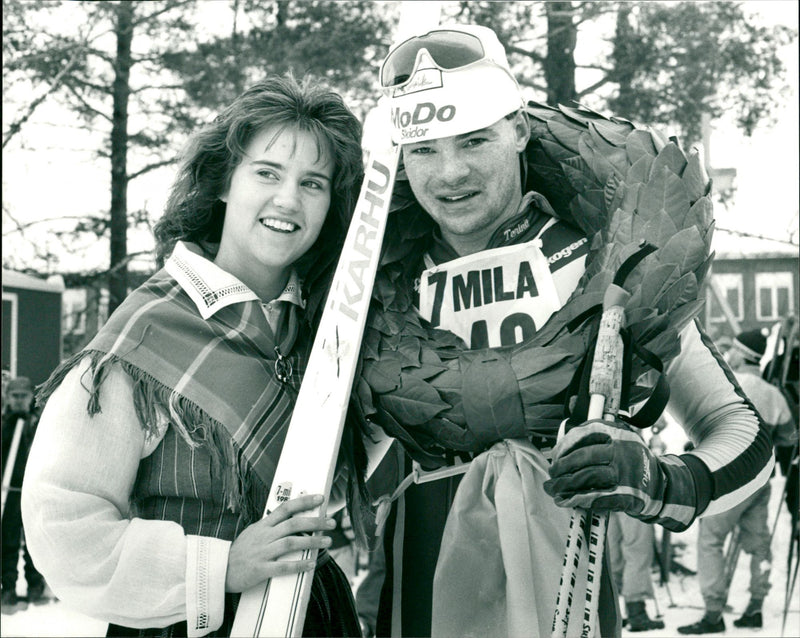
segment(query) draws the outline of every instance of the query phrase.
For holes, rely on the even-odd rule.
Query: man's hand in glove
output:
[[[650,451],[640,436],[630,430],[626,424],[594,420],[572,429],[558,442],[554,450],[549,480],[544,483],[544,488],[558,506],[600,510],[623,511],[636,518],[647,519],[657,516],[662,509],[667,482],[665,473],[660,462]]]

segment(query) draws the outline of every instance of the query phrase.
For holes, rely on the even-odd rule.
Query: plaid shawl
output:
[[[72,367],[88,355],[93,360],[88,413],[100,412],[100,388],[111,365],[118,363],[134,381],[134,404],[142,428],[150,435],[157,433],[157,410],[169,417],[170,423],[191,446],[207,446],[216,469],[222,469],[227,506],[234,511],[254,504],[246,502],[253,480],[271,485],[307,359],[311,339],[306,326],[299,326],[298,307],[290,303],[277,330],[277,341],[257,300],[228,305],[203,321],[194,303],[174,278],[162,269],[129,295],[86,348],[61,365],[39,391],[40,401],[45,401]],[[287,383],[280,383],[275,376],[276,344],[292,364],[295,373]]]

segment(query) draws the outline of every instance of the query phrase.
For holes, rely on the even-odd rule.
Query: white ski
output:
[[[388,114],[373,113],[378,118],[376,141],[366,147],[371,149],[360,194],[337,267],[292,417],[268,498],[265,515],[275,509],[281,502],[306,493],[321,493],[329,496],[345,418],[379,260],[401,148],[388,141]],[[301,636],[313,578],[313,570],[301,574],[276,577],[242,594],[231,632],[232,637]],[[415,2],[406,0],[401,3],[396,41],[438,26],[442,2]],[[373,470],[390,445],[391,439],[381,434],[373,445],[368,445],[369,463],[368,473]],[[286,560],[316,559],[316,550],[287,554]],[[325,511],[327,500],[321,507],[308,514],[316,517]],[[364,139],[368,138],[365,124]]]
[[[265,515],[274,510],[282,502],[307,493],[329,494],[375,277],[399,158],[399,145],[389,149],[373,151],[367,163],[364,181],[338,264],[287,433],[268,498]],[[299,574],[276,577],[242,594],[232,630],[232,636],[301,636],[313,578],[313,570]],[[316,558],[316,549],[286,555],[286,561]],[[308,515],[318,516],[325,511],[325,504]]]

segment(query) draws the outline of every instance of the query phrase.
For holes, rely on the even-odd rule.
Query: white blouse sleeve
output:
[[[89,377],[88,359],[71,371],[46,403],[28,459],[22,493],[22,510],[27,545],[36,565],[58,598],[86,614],[112,623],[134,628],[163,627],[186,619],[190,636],[201,636],[221,626],[224,613],[224,587],[230,542],[217,539],[185,535],[181,526],[174,522],[130,518],[130,500],[140,461],[154,450],[161,438],[146,438],[133,409],[133,381],[117,366],[113,366],[100,389],[101,412],[91,417],[87,411],[88,392],[81,376]]]

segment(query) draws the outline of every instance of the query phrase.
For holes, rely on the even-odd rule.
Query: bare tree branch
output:
[[[522,86],[531,88],[537,91],[544,92],[546,93],[548,87],[544,84],[540,84],[520,77],[517,82]]]
[[[145,166],[137,171],[132,173],[128,175],[128,181],[131,181],[147,173],[162,167],[171,165],[175,163],[176,159],[173,158],[152,163]]]
[[[16,227],[3,232],[2,235],[4,237],[18,232],[24,236],[24,231],[30,227],[44,223],[49,223],[64,220],[82,220],[91,219],[92,215],[60,215],[56,217],[45,218],[23,223],[19,222],[8,210],[3,211],[14,223]]]
[[[581,98],[588,94],[595,92],[599,88],[611,82],[611,79],[607,76],[589,86],[584,89],[577,92],[577,97]]]
[[[114,62],[113,57],[100,50],[96,49],[90,49],[89,54],[95,57],[112,66],[113,66]]]
[[[576,64],[576,68],[601,71],[605,73],[609,74],[614,70],[600,65],[584,64]]]
[[[112,123],[112,118],[105,113],[97,109],[91,105],[76,91],[74,87],[68,86],[69,89],[73,96],[90,112],[102,118],[108,122],[108,123]]]
[[[10,125],[3,138],[2,147],[3,149],[10,141],[21,129],[21,128],[30,118],[42,102],[59,88],[65,75],[74,67],[82,50],[79,47],[73,54],[66,64],[58,73],[46,91],[30,103],[24,113]]]
[[[193,0],[180,0],[182,1],[167,4],[165,7],[146,15],[142,15],[139,19],[135,19],[131,24],[134,29],[140,25],[151,21],[158,16],[180,7],[193,4]]]
[[[183,84],[177,83],[179,84],[152,85],[141,86],[137,88],[131,90],[131,94],[139,94],[144,92],[153,90],[157,91],[170,90],[180,90],[184,88]]]
[[[85,79],[75,76],[74,75],[71,79],[74,83],[82,87],[86,88],[102,93],[108,94],[110,91],[109,87],[105,85],[96,84]]]
[[[522,48],[515,45],[508,45],[506,48],[507,53],[515,53],[529,58],[538,63],[543,63],[544,59],[541,55],[536,52],[527,50]]]

